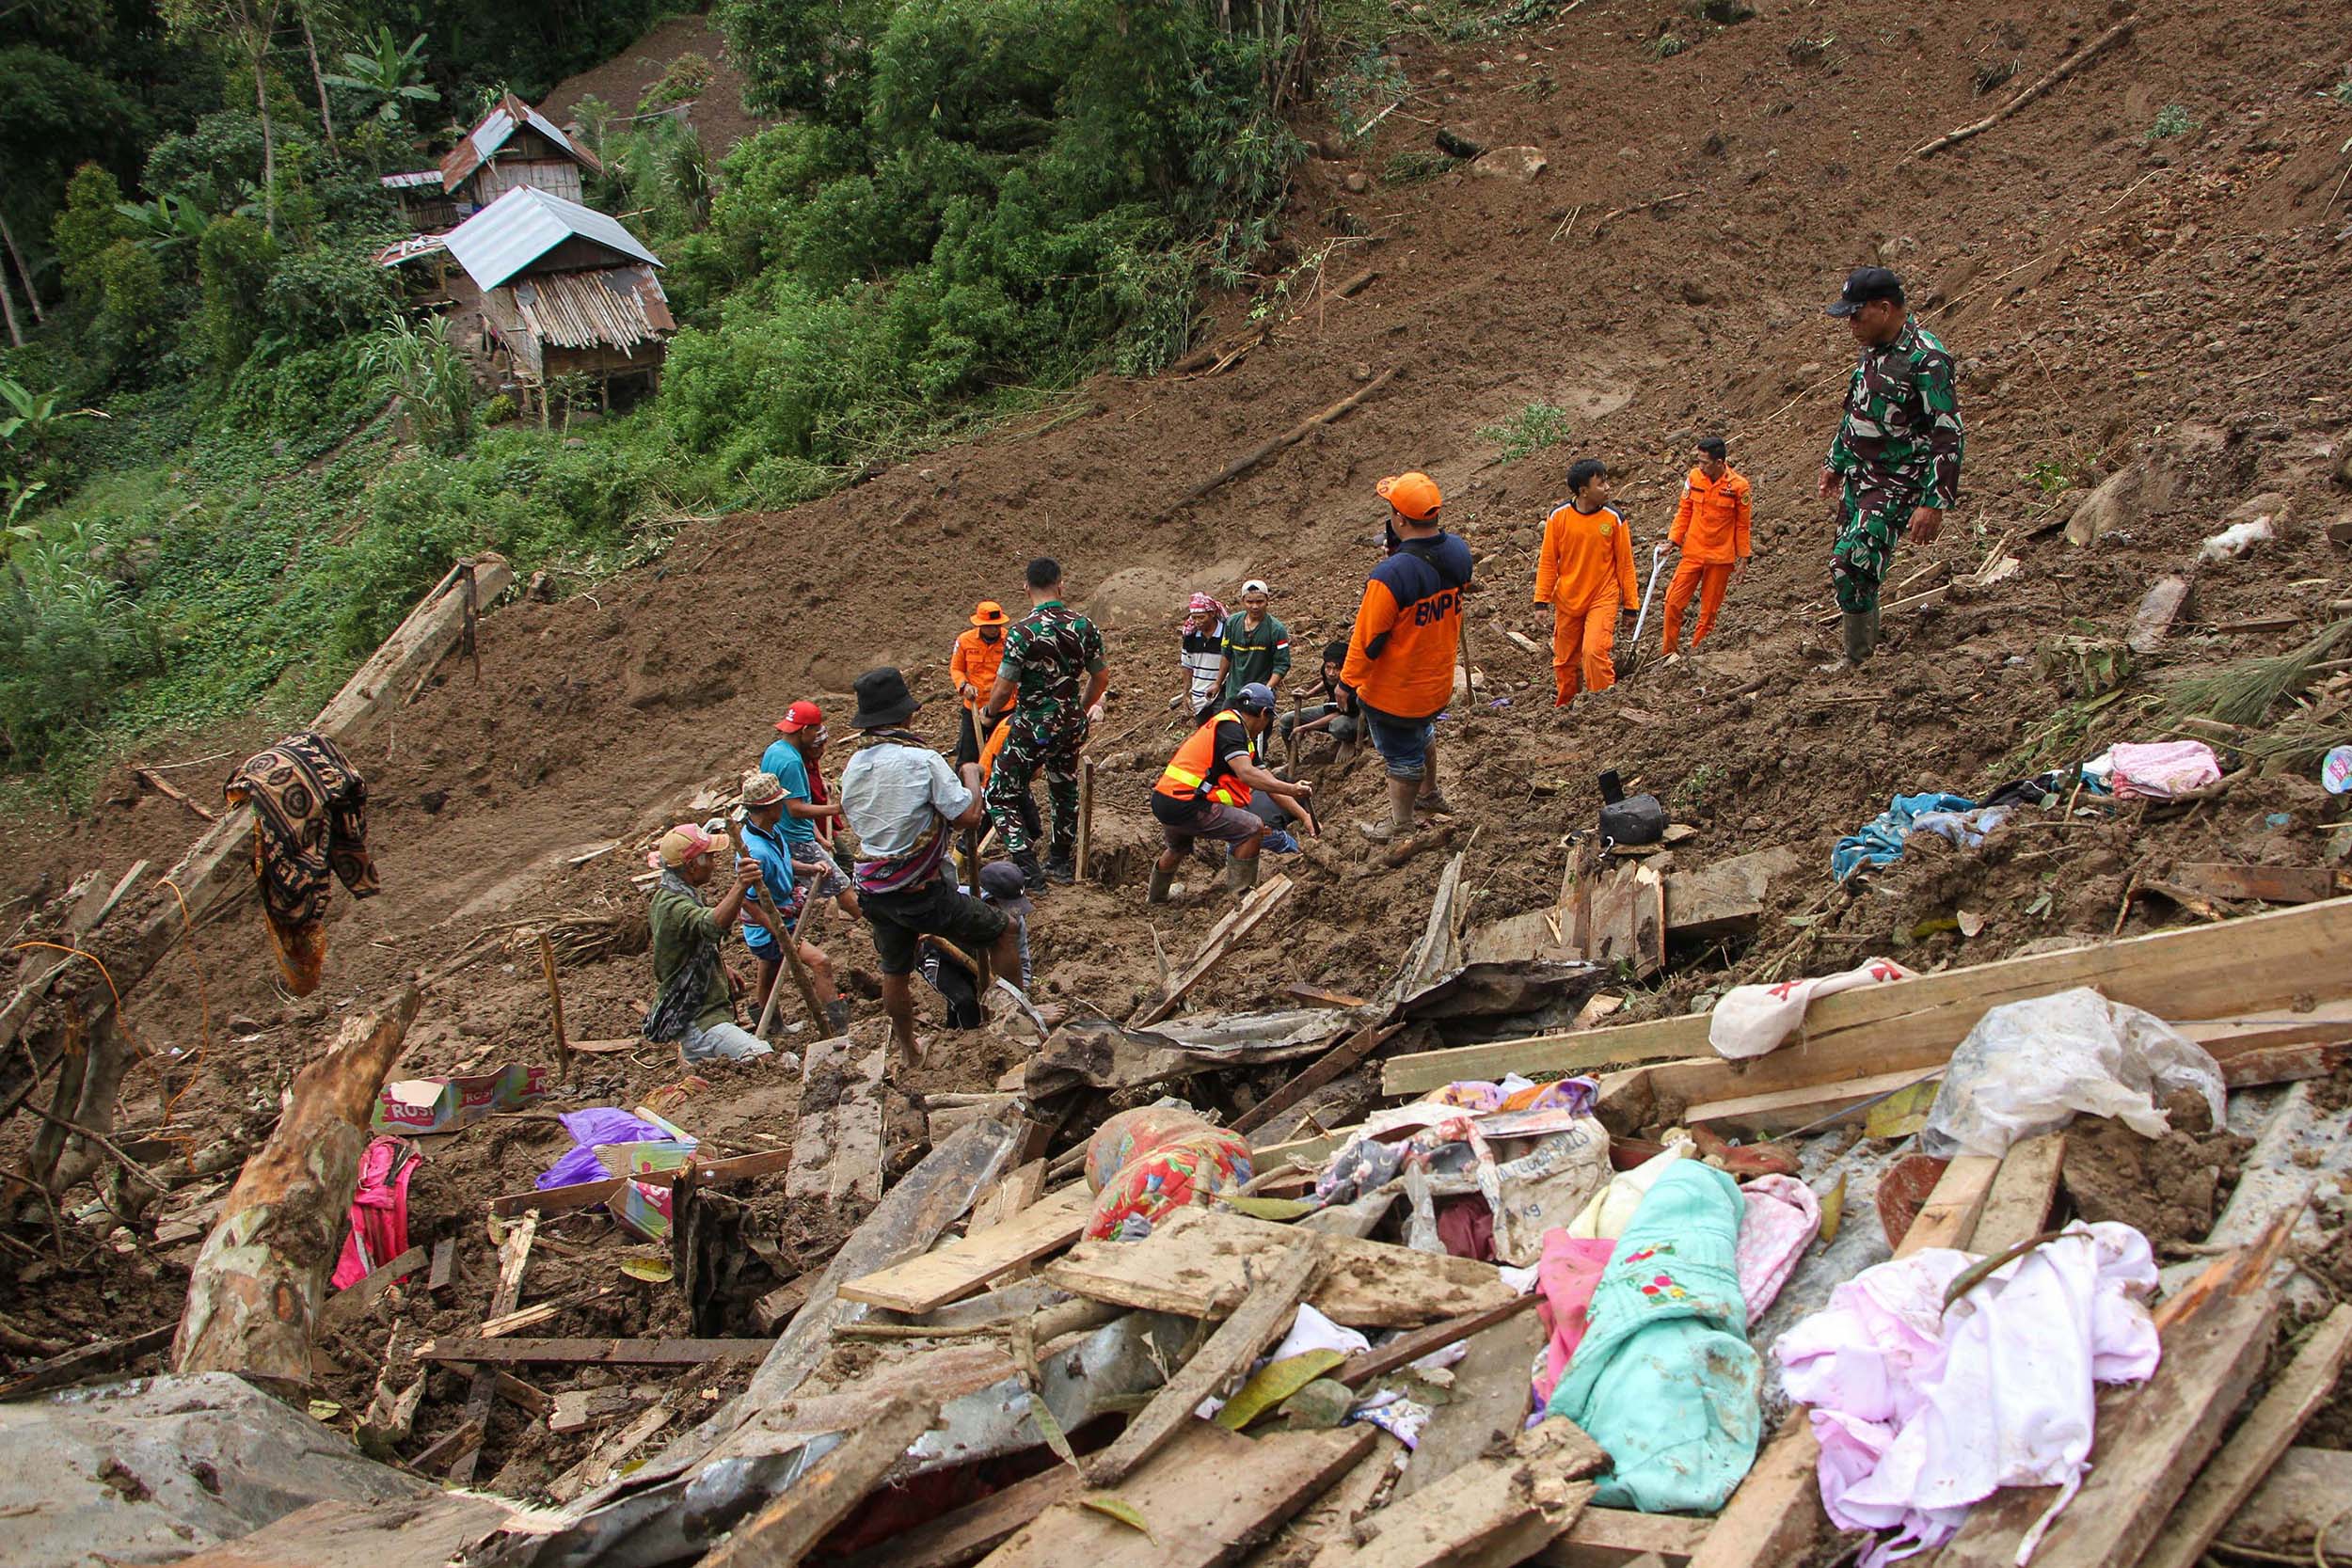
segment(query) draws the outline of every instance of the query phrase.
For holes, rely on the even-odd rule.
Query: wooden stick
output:
[[[138,768],[134,769],[135,775],[144,784],[165,797],[177,802],[205,821],[217,822],[218,814],[197,801],[149,768]]]
[[[1984,119],[1948,133],[1916,148],[1898,162],[1924,158],[1978,135],[2034,102],[2116,44],[2130,37],[2137,25],[2137,17],[2127,17],[2070,56]]]
[[[1695,194],[1694,191],[1686,190],[1607,213],[1599,218],[1593,232],[1596,239],[1609,224],[1617,218],[1685,199]]]
[[[1280,451],[1305,438],[1315,429],[1334,421],[1383,388],[1400,371],[1392,366],[1353,393],[1277,437],[1228,464],[1209,479],[1199,483],[1155,515],[1152,521],[1165,521],[1180,510],[1252,469]]]
[[[1074,879],[1080,882],[1087,881],[1089,873],[1095,786],[1095,760],[1089,755],[1080,758],[1078,818],[1074,856]]]
[[[936,1418],[937,1404],[900,1395],[777,1495],[756,1514],[737,1528],[702,1560],[704,1568],[790,1568],[859,1505]]]
[[[1465,1314],[1402,1334],[1379,1348],[1352,1355],[1329,1374],[1334,1380],[1356,1386],[1507,1320],[1536,1304],[1538,1292],[1531,1292],[1489,1308]]]
[[[525,1272],[541,1218],[535,1209],[525,1215],[507,1234],[500,1248],[500,1275],[492,1298],[491,1314],[493,1318],[514,1311],[519,1304]],[[496,1370],[486,1366],[477,1366],[464,1409],[467,1418],[485,1431],[496,1392]],[[448,1472],[449,1479],[461,1486],[470,1481],[478,1462],[479,1443],[453,1463]]]
[[[548,933],[543,929],[537,933],[537,943],[550,1003],[551,1025],[556,1056],[564,1082],[567,1085],[574,1081],[574,1061],[567,1044],[555,954]]]

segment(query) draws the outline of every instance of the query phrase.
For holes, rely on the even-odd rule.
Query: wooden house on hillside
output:
[[[657,386],[667,341],[676,326],[657,275],[661,262],[615,218],[532,185],[513,187],[444,237],[447,249],[479,293],[484,342],[494,369],[504,369],[528,397],[536,392],[544,416],[547,383],[561,375],[585,374],[609,392],[616,380]]]
[[[584,198],[584,175],[601,172],[601,164],[551,121],[509,92],[442,161],[439,167],[441,184],[462,215],[489,207],[510,189],[533,187],[578,203]]]

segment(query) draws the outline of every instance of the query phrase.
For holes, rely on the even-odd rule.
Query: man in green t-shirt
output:
[[[715,906],[704,903],[701,890],[715,879],[723,838],[690,822],[665,832],[647,863],[661,872],[650,897],[648,922],[657,999],[643,1026],[648,1039],[677,1044],[687,1063],[718,1058],[740,1061],[773,1054],[773,1048],[736,1023],[732,997],[741,981],[720,959],[720,943],[740,915],[747,893],[762,879],[756,862],[744,857]]]
[[[1243,614],[1227,618],[1222,635],[1219,688],[1221,703],[1232,704],[1248,685],[1262,684],[1277,691],[1291,667],[1290,635],[1284,624],[1268,612],[1270,594],[1266,581],[1253,578],[1244,584],[1242,595]]]

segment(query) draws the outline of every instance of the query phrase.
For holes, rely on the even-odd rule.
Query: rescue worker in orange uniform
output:
[[[981,601],[969,620],[971,628],[959,635],[949,662],[948,674],[964,707],[975,709],[992,689],[1004,655],[1004,628],[1009,617],[995,601]]]
[[[1693,650],[1712,629],[1728,588],[1750,556],[1752,502],[1749,480],[1729,467],[1725,441],[1715,436],[1698,441],[1699,463],[1689,472],[1668,544],[1681,554],[1665,595],[1661,654],[1670,657],[1676,654],[1685,612],[1695,592],[1700,613],[1690,639]]]
[[[1554,610],[1553,656],[1557,706],[1566,706],[1580,689],[1599,692],[1614,684],[1613,641],[1618,614],[1639,608],[1629,529],[1619,511],[1607,504],[1611,491],[1605,464],[1586,457],[1572,465],[1566,475],[1571,502],[1553,511],[1546,522],[1537,565],[1533,602]]]
[[[1175,872],[1198,838],[1209,838],[1232,845],[1227,885],[1237,894],[1256,885],[1261,844],[1269,828],[1248,806],[1255,789],[1289,801],[1304,801],[1312,792],[1310,784],[1279,780],[1263,767],[1262,742],[1270,726],[1277,696],[1268,686],[1253,682],[1238,691],[1230,705],[1215,713],[1178,748],[1154,786],[1151,803],[1167,846],[1156,861],[1149,882],[1148,902],[1167,902]],[[1301,813],[1311,832],[1313,819]]]
[[[1389,778],[1390,821],[1358,823],[1365,837],[1390,847],[1386,858],[1394,865],[1410,857],[1419,842],[1414,833],[1415,807],[1438,816],[1452,814],[1438,780],[1435,718],[1451,700],[1462,624],[1462,595],[1473,578],[1474,559],[1463,539],[1443,530],[1438,517],[1443,496],[1427,474],[1415,471],[1381,480],[1375,488],[1391,508],[1391,550],[1368,577],[1349,640],[1341,679],[1352,690]]]

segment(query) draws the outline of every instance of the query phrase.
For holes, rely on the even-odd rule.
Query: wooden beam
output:
[[[1525,1427],[1530,1401],[1529,1370],[1542,1353],[1548,1331],[1538,1318],[1516,1317],[1494,1325],[1469,1340],[1463,1358],[1454,1365],[1448,1399],[1434,1409],[1391,1497],[1391,1504],[1431,1489],[1449,1492],[1457,1484],[1457,1472],[1509,1440]]]
[[[457,1464],[469,1464],[478,1455],[485,1429],[484,1419],[469,1417],[414,1456],[408,1463],[410,1468],[426,1475],[448,1468],[453,1471]]]
[[[1314,1568],[1512,1568],[1565,1533],[1589,1502],[1594,1487],[1580,1480],[1607,1466],[1608,1457],[1575,1424],[1555,1416],[1522,1433],[1490,1456],[1478,1458],[1452,1472],[1446,1481],[1373,1513],[1361,1523],[1371,1538],[1360,1545],[1334,1541],[1316,1560]]]
[[[1003,1224],[977,1230],[945,1247],[840,1286],[839,1297],[919,1317],[981,1291],[992,1280],[1072,1244],[1083,1234],[1092,1211],[1094,1196],[1083,1181],[1073,1182]]]
[[[1740,1097],[1689,1106],[1681,1118],[1685,1125],[1714,1124],[1767,1134],[1781,1134],[1809,1126],[1848,1110],[1861,1112],[1871,1101],[1922,1081],[1923,1075],[1918,1069],[1904,1070],[1839,1082]]]
[[[1200,1318],[1219,1317],[1237,1309],[1253,1284],[1251,1270],[1300,1236],[1295,1228],[1226,1212],[1187,1209],[1165,1218],[1143,1242],[1084,1242],[1039,1272],[1048,1285],[1093,1299]],[[1336,1321],[1357,1327],[1409,1327],[1493,1307],[1516,1294],[1491,1264],[1347,1237],[1325,1236],[1331,1264],[1309,1293],[1310,1302]]]
[[[626,1287],[616,1282],[602,1285],[583,1287],[485,1321],[477,1329],[478,1336],[485,1339],[508,1337],[554,1319],[571,1308],[619,1293]]]
[[[91,1376],[111,1372],[145,1355],[168,1351],[178,1324],[169,1323],[123,1338],[97,1341],[33,1364],[0,1386],[0,1402],[7,1402],[72,1385]]]
[[[2301,995],[2329,1002],[2352,995],[2352,974],[2339,959],[2352,944],[2352,897],[2059,952],[2010,958],[1856,990],[1822,999],[1810,1009],[1802,1031],[1775,1053],[1740,1064],[1717,1059],[1707,1042],[1708,1017],[1688,1015],[1591,1032],[1515,1052],[1474,1046],[1392,1058],[1384,1067],[1385,1092],[1416,1094],[1463,1077],[1492,1079],[1510,1069],[1535,1076],[1626,1062],[1686,1057],[1645,1069],[1657,1092],[1695,1103],[1941,1064],[1987,1007],[2084,985],[2169,1021],[2211,1019],[2292,1006]],[[1597,1046],[1610,1052],[1607,1061],[1594,1058]]]
[[[2193,892],[2214,898],[2255,900],[2280,904],[2305,904],[2326,899],[2334,893],[2334,874],[2326,866],[2205,863],[2195,863],[2177,865],[2170,879]]]
[[[1025,1162],[981,1194],[976,1201],[967,1233],[977,1232],[1014,1219],[1043,1197],[1047,1180],[1046,1162],[1041,1158]]]
[[[1364,1424],[1333,1431],[1277,1432],[1253,1441],[1203,1421],[1187,1421],[1175,1439],[1113,1492],[1097,1496],[1145,1522],[1149,1534],[1075,1499],[1061,1501],[1026,1524],[984,1560],[983,1568],[1219,1568],[1238,1560],[1356,1465],[1374,1445],[1376,1433]]]
[[[472,1336],[447,1336],[426,1341],[416,1353],[419,1359],[438,1362],[522,1364],[526,1363],[665,1366],[696,1365],[722,1361],[760,1359],[772,1342],[763,1338],[487,1338]]]
[[[1253,1131],[1304,1101],[1311,1094],[1351,1070],[1407,1025],[1405,1020],[1383,1026],[1359,1028],[1232,1121],[1232,1130],[1243,1134]]]
[[[2195,1568],[2222,1528],[2250,1497],[2311,1417],[2329,1399],[2352,1344],[2352,1306],[2339,1305],[2324,1319],[2212,1463],[2201,1469],[2140,1560],[2140,1568]]]
[[[1388,1343],[1351,1356],[1328,1375],[1335,1380],[1355,1386],[1475,1335],[1536,1305],[1541,1293],[1533,1291],[1505,1302],[1398,1335]]]
[[[1951,1160],[1894,1252],[1896,1257],[1908,1257],[1929,1248],[1969,1249],[2002,1161],[1999,1157],[1961,1155]]]
[[[387,1005],[346,1022],[328,1051],[295,1075],[276,1130],[245,1164],[194,1264],[171,1363],[178,1372],[231,1371],[288,1398],[306,1392],[310,1383],[313,1335],[368,1143],[370,1112],[421,1001],[415,988],[404,988]]]
[[[519,1302],[525,1273],[541,1217],[536,1210],[528,1212],[506,1233],[499,1247],[500,1271],[492,1297],[490,1317],[495,1318],[514,1310]],[[485,1431],[496,1392],[496,1372],[493,1368],[478,1365],[473,1374],[465,1407],[467,1418]],[[451,1480],[461,1486],[469,1482],[478,1461],[479,1446],[462,1455],[449,1472]]]
[[[2066,1134],[2062,1131],[2019,1140],[2002,1156],[1972,1235],[1970,1249],[1989,1256],[2020,1245],[2042,1232],[2057,1191],[2066,1146]]]
[[[701,1560],[702,1568],[791,1568],[859,1505],[934,1422],[938,1407],[903,1396],[893,1400],[880,1414],[849,1435],[751,1518],[735,1528]]]
[[[1586,1507],[1565,1534],[1529,1560],[1547,1568],[1585,1568],[1604,1553],[1615,1558],[1654,1557],[1673,1565],[1687,1561],[1698,1548],[1713,1521],[1676,1515],[1645,1514],[1629,1510]]]
[[[2137,1562],[2222,1435],[2228,1420],[2262,1371],[2280,1297],[2268,1287],[2265,1264],[2244,1269],[2163,1326],[2163,1360],[2146,1384],[2101,1391],[2090,1466],[2078,1494],[2050,1526],[2032,1556],[2036,1568],[2102,1568]],[[1977,1505],[1963,1528],[1937,1558],[1938,1568],[2012,1568],[2026,1535],[2055,1496],[2050,1488],[2008,1488]]]
[[[1279,874],[1251,892],[1215,926],[1186,967],[1171,979],[1160,999],[1138,1009],[1129,1021],[1129,1027],[1141,1028],[1162,1022],[1173,1013],[1179,1002],[1240,943],[1293,890],[1290,877]]]
[[[1076,1471],[1065,1465],[1057,1465],[847,1558],[838,1568],[959,1568],[994,1548],[1052,1508],[1076,1496],[1082,1485]]]
[[[1220,1394],[1288,1330],[1309,1291],[1329,1261],[1325,1238],[1313,1232],[1301,1232],[1270,1258],[1244,1301],[1111,1444],[1087,1460],[1083,1468],[1089,1483],[1098,1487],[1114,1487],[1195,1419],[1194,1411],[1203,1401]]]
[[[831,1103],[803,1109],[796,1125],[786,1190],[788,1197],[836,1203],[879,1201],[883,1185],[882,1105],[888,1053],[885,1043],[864,1048],[850,1037],[813,1041],[806,1049],[805,1081],[814,1084],[826,1079],[838,1085],[838,1098]]]
[[[326,1300],[319,1314],[320,1329],[330,1332],[362,1316],[403,1276],[427,1264],[427,1254],[421,1247],[414,1247],[373,1270]]]
[[[608,1386],[596,1388],[567,1390],[556,1394],[548,1418],[548,1431],[561,1435],[612,1422],[642,1410],[647,1400],[628,1386]]]

